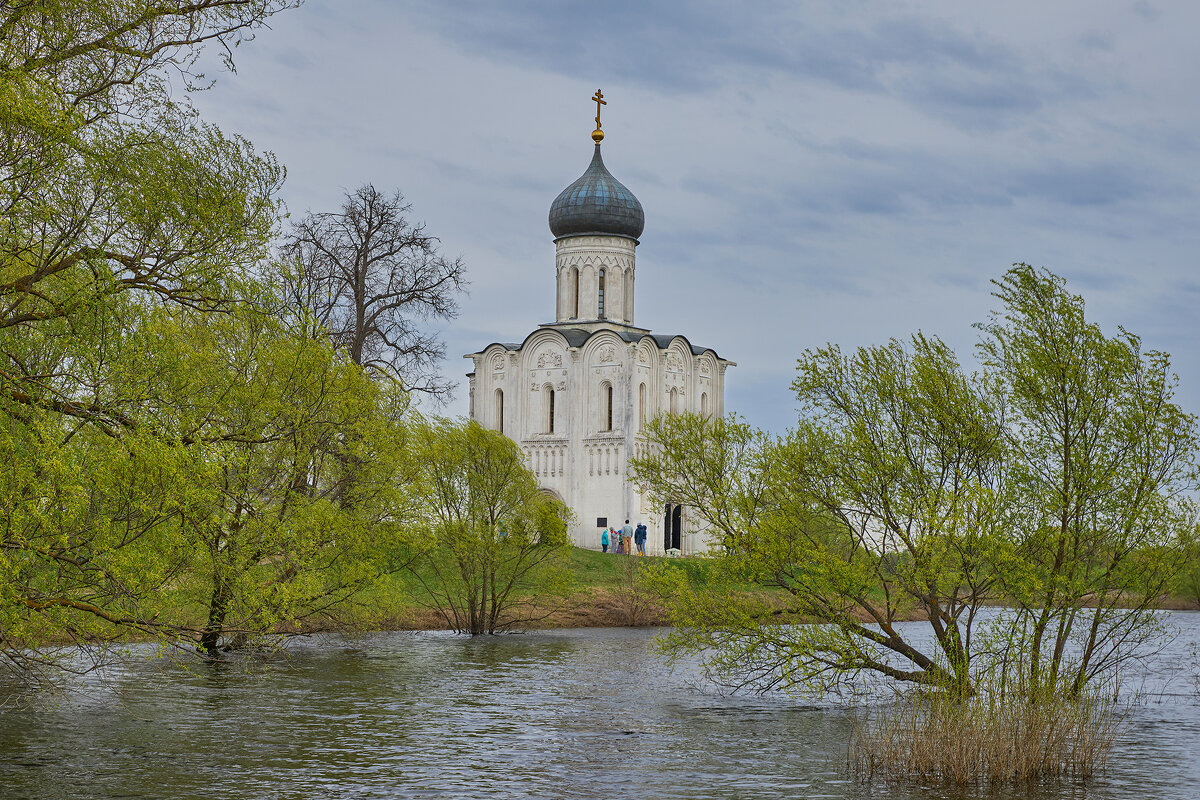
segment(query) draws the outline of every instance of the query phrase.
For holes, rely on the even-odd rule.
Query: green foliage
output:
[[[1200,606],[1200,533],[1194,530],[1177,578],[1173,593],[1189,606]]]
[[[878,671],[900,680],[969,684],[969,641],[977,609],[994,594],[996,553],[987,564],[979,546],[997,526],[995,480],[1000,454],[996,411],[970,386],[949,350],[940,342],[916,336],[909,351],[898,342],[861,350],[847,359],[834,346],[808,352],[800,361],[795,387],[806,415],[786,439],[775,441],[740,424],[687,417],[657,419],[648,429],[661,454],[634,462],[638,479],[658,484],[663,495],[706,504],[698,512],[722,532],[729,587],[746,580],[788,591],[794,600],[787,613],[824,621],[829,625],[785,629],[775,624],[781,609],[710,586],[689,594],[675,643],[682,649],[717,648],[712,665],[737,667],[737,682],[822,691],[839,686],[863,670]],[[899,635],[894,623],[920,608],[937,634],[935,651],[918,649]],[[700,468],[688,462],[691,453],[708,463]],[[662,482],[663,469],[672,470],[673,481]]]
[[[413,574],[421,581],[426,601],[438,610],[454,630],[475,635],[495,632],[533,621],[548,612],[533,601],[563,593],[555,583],[567,574],[556,568],[569,549],[568,524],[570,511],[557,500],[541,492],[519,449],[509,438],[471,422],[464,424],[438,419],[421,432],[418,453],[426,517],[433,522],[424,542],[424,554],[412,566]]]
[[[181,556],[179,541],[169,522],[180,513],[179,501],[161,490],[174,482],[181,466],[171,444],[139,431],[118,440],[85,426],[65,441],[62,421],[47,415],[12,414],[0,410],[0,458],[6,466],[0,473],[0,533],[4,537],[0,558],[0,657],[32,681],[52,676],[59,653],[54,645],[99,645],[129,628],[158,635],[175,633],[169,624],[154,618],[159,606],[159,590],[178,574]]]
[[[122,426],[114,432],[22,406],[8,416],[0,456],[11,456],[21,468],[5,475],[0,519],[6,532],[4,581],[5,649],[11,652],[49,640],[84,641],[117,634],[114,624],[197,644],[212,654],[221,644],[302,620],[351,595],[400,563],[404,555],[398,532],[415,510],[405,491],[411,469],[401,400],[389,396],[322,340],[295,338],[276,318],[242,302],[229,313],[216,315],[163,307],[149,310],[109,350],[98,384],[122,399]],[[353,485],[345,481],[349,461],[355,463]]]
[[[704,652],[715,678],[739,686],[819,692],[853,686],[864,672],[971,696],[982,673],[998,668],[1031,693],[1049,687],[1075,693],[1161,634],[1150,608],[1177,578],[1194,529],[1196,421],[1172,402],[1174,383],[1165,354],[1143,353],[1131,333],[1108,339],[1083,317],[1082,300],[1065,292],[1061,279],[1019,265],[996,285],[1004,310],[982,327],[985,373],[968,377],[943,342],[917,334],[907,346],[896,341],[844,355],[834,345],[809,351],[800,359],[794,386],[802,412],[796,428],[777,441],[739,422],[684,415],[661,417],[647,427],[651,455],[633,461],[634,473],[657,502],[686,502],[719,534],[723,553],[703,588],[677,572],[658,575],[678,629],[666,639],[670,652]],[[736,588],[741,581],[785,590],[793,600],[785,609]],[[920,644],[894,624],[910,617],[928,621],[933,645]],[[821,623],[798,627],[775,623],[798,615]],[[986,605],[1016,604],[1011,614],[981,613]]]
[[[770,465],[764,456],[771,444],[768,436],[734,417],[717,418],[685,413],[659,416],[647,423],[646,436],[659,447],[656,457],[638,459],[634,463],[633,476],[653,505],[672,503],[683,504],[696,511],[705,524],[723,536],[727,547],[745,531],[757,524],[768,499],[767,473]]]
[[[171,87],[170,74],[192,81],[198,51],[208,42],[229,50],[289,2],[267,0],[189,3],[103,0],[67,3],[37,0],[0,7],[0,450],[0,547],[0,658],[32,679],[57,665],[53,644],[94,645],[130,632],[197,644],[211,654],[222,644],[304,619],[355,592],[404,558],[399,533],[416,508],[404,490],[410,479],[404,397],[369,380],[283,303],[266,258],[281,215],[275,195],[284,173],[272,157],[203,123]]]
[[[403,493],[409,475],[404,419],[387,415],[384,391],[322,340],[291,337],[277,318],[243,305],[230,314],[161,313],[139,333],[145,355],[140,365],[153,402],[158,431],[180,443],[188,469],[181,484],[172,488],[189,499],[180,520],[193,591],[203,591],[194,601],[207,608],[207,622],[200,638],[201,648],[214,653],[223,635],[265,633],[282,621],[296,622],[346,598],[394,567],[403,556],[398,533],[412,509]]]
[[[1075,691],[1161,633],[1153,613],[1153,604],[1172,588],[1189,552],[1197,510],[1192,495],[1200,481],[1196,458],[1199,440],[1195,419],[1173,403],[1176,382],[1167,353],[1142,351],[1140,338],[1123,329],[1113,338],[1085,319],[1083,298],[1068,293],[1061,277],[1020,264],[997,283],[995,295],[1005,308],[979,327],[984,337],[979,347],[989,388],[1008,403],[1005,433],[1021,569],[1012,573],[1004,586],[1018,608],[1019,648],[1034,688],[1066,681]]]

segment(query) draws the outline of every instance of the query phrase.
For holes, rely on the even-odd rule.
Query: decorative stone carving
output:
[[[502,354],[498,353],[492,357],[492,367],[493,371],[502,371],[504,367],[504,360]]]
[[[538,357],[536,363],[538,368],[561,367],[563,363],[562,353],[548,352],[543,351]]]
[[[667,356],[666,362],[668,371],[679,372],[683,372],[683,365],[682,360],[678,353],[672,351]]]
[[[560,380],[555,386],[556,391],[565,391],[567,387],[566,381]]]
[[[599,361],[602,363],[610,363],[614,361],[615,355],[615,350],[613,346],[609,345],[601,348],[599,352]]]
[[[647,366],[650,362],[649,357],[649,353],[644,349],[640,349],[638,356],[638,362]]]
[[[705,375],[710,374],[711,368],[707,359],[700,362],[700,372]]]

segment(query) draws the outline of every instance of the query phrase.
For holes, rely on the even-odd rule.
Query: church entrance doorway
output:
[[[667,504],[665,508],[664,519],[664,550],[676,549],[682,551],[682,505]]]

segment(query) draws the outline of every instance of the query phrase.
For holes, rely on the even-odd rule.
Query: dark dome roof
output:
[[[597,143],[592,161],[583,175],[562,191],[552,204],[549,213],[549,227],[556,238],[572,235],[594,233],[626,236],[637,240],[644,228],[644,212],[638,199],[608,172],[601,158],[600,145]]]

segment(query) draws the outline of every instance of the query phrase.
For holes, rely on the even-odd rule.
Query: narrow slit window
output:
[[[598,280],[598,319],[605,319],[605,289],[606,277],[604,269],[600,269]]]
[[[605,431],[613,431],[613,388],[611,384],[606,386],[606,420]]]
[[[572,268],[570,275],[570,284],[569,288],[572,298],[572,304],[570,317],[575,320],[579,315],[579,272],[578,268]]]
[[[554,433],[555,411],[555,391],[551,388],[548,389],[547,412],[547,424],[546,429],[548,433]]]
[[[504,432],[504,394],[502,389],[496,389],[496,396],[497,418],[497,430],[502,433]]]

